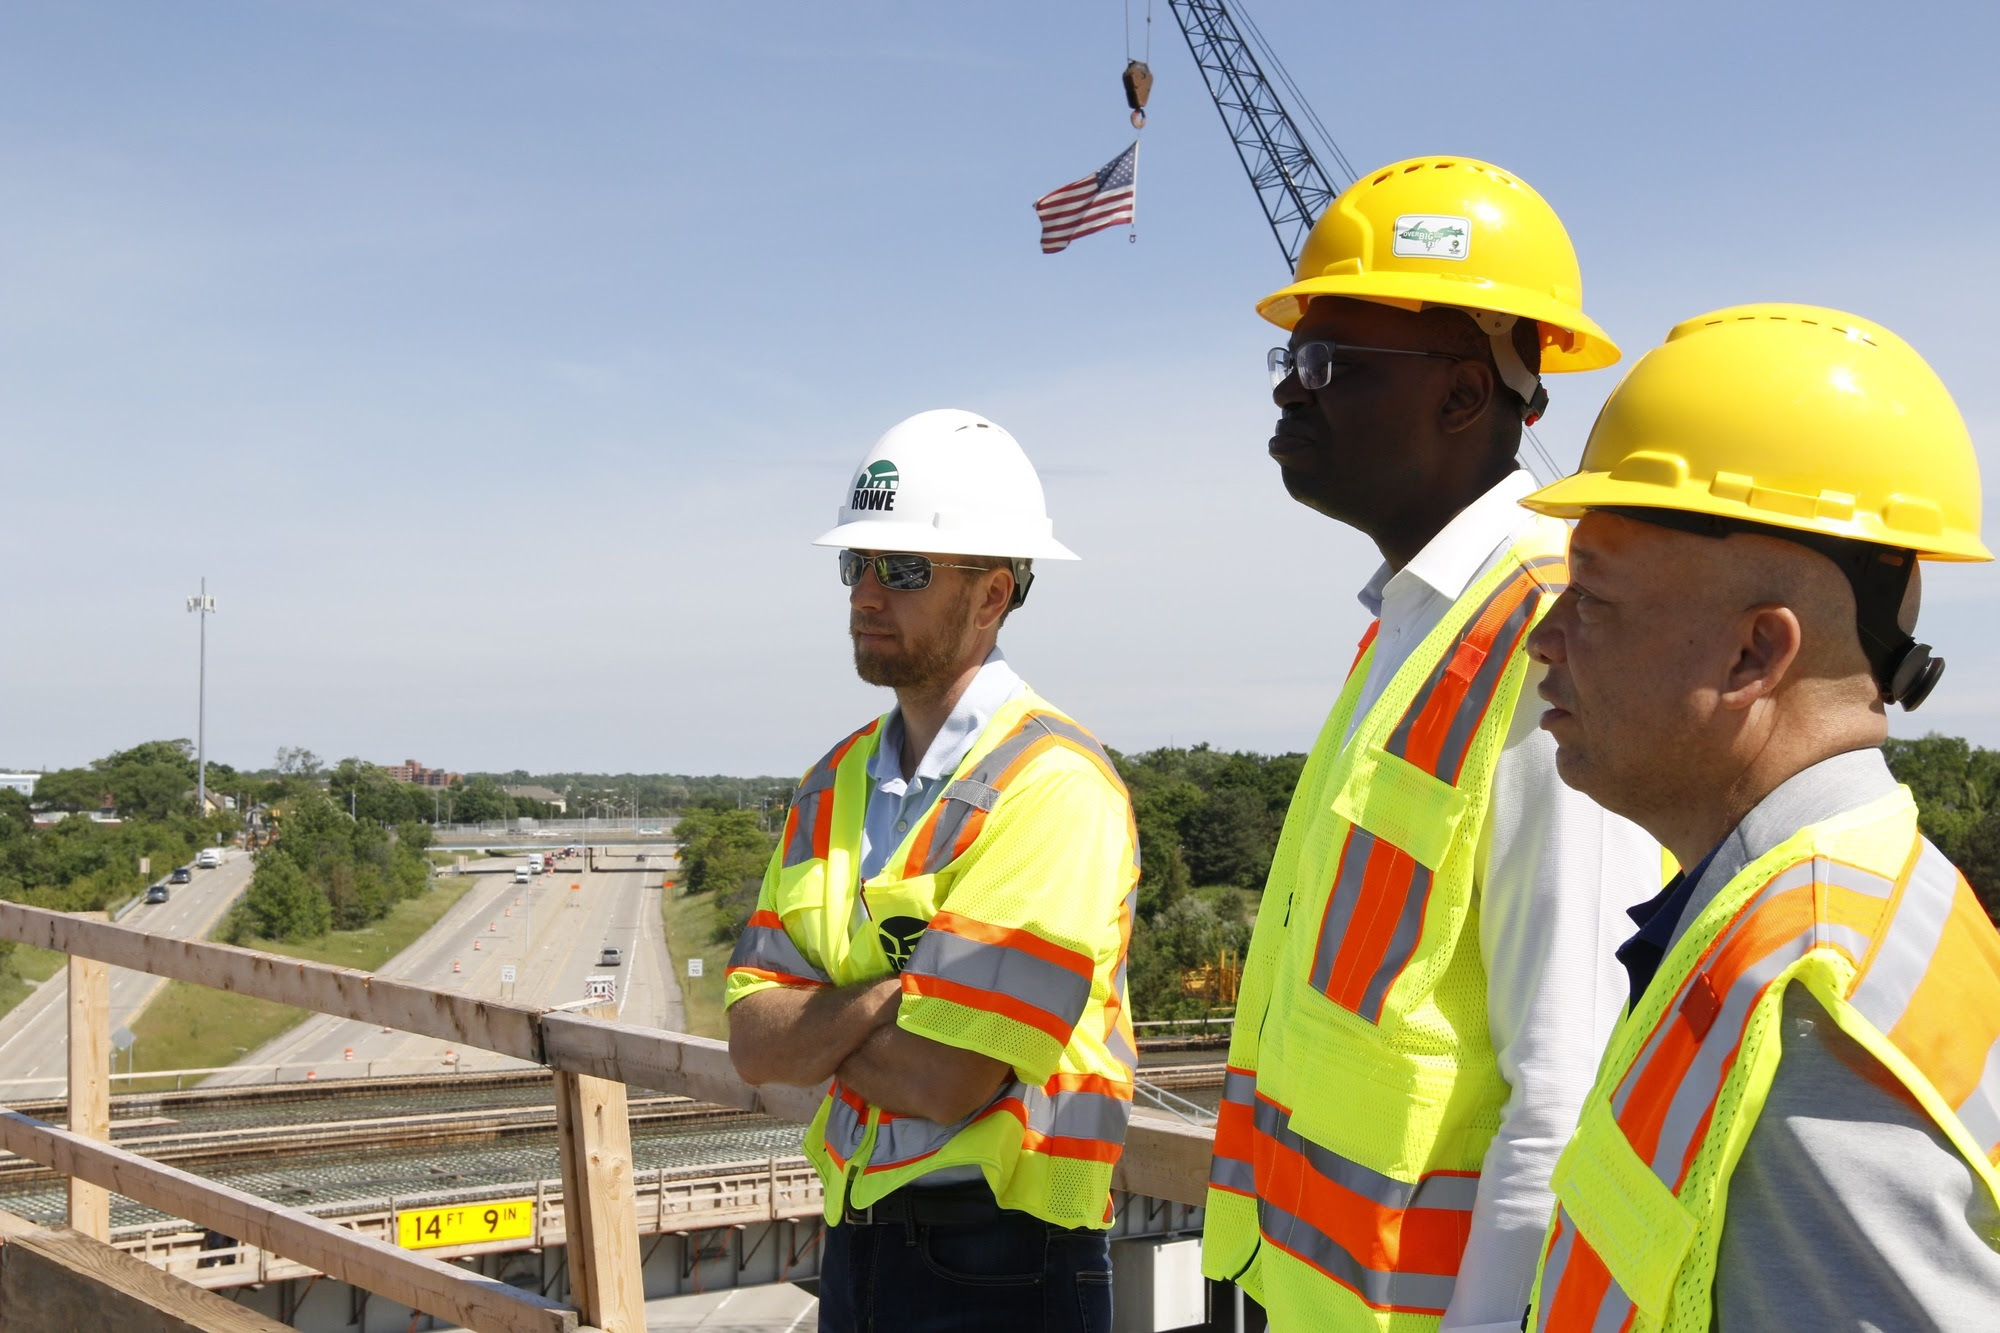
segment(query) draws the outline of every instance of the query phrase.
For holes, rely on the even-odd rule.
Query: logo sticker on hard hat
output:
[[[1463,260],[1469,256],[1471,224],[1468,218],[1451,215],[1412,214],[1399,216],[1395,221],[1392,253],[1397,256]]]
[[[870,464],[856,477],[849,509],[859,511],[892,511],[900,477],[894,462],[884,459]]]

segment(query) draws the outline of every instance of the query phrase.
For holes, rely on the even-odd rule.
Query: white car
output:
[[[514,883],[529,883],[531,879],[531,873],[528,867],[524,866],[516,867],[514,878]]]
[[[221,856],[219,850],[211,847],[200,850],[195,860],[195,867],[202,869],[211,869],[218,868],[221,863]]]

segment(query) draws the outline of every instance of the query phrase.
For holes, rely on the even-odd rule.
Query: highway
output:
[[[584,1001],[590,976],[615,977],[618,1014],[623,1021],[678,1031],[684,1022],[680,991],[665,947],[659,881],[671,857],[656,846],[599,849],[599,870],[586,874],[578,857],[524,885],[514,882],[513,871],[526,857],[472,862],[479,882],[424,936],[379,970],[378,975],[474,997],[545,1007]],[[376,1075],[402,1075],[528,1068],[520,1061],[430,1038],[329,1016],[316,1016],[242,1059],[243,1071],[214,1075],[210,1086]],[[600,965],[600,949],[619,947],[624,961],[614,966]]]
[[[67,968],[58,971],[0,1020],[0,1100],[13,1101],[23,1097],[59,1093],[67,1077]],[[253,863],[248,853],[229,848],[219,869],[193,870],[190,884],[172,886],[168,903],[136,906],[120,920],[120,924],[175,938],[205,938],[248,885]],[[128,1026],[166,983],[165,979],[112,966],[109,973],[112,1031]]]

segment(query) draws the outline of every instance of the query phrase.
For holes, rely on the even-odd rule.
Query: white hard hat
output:
[[[1006,430],[973,413],[955,408],[922,412],[897,424],[876,442],[847,489],[836,526],[815,540],[815,545],[870,550],[1067,560],[1080,558],[1054,538],[1039,477],[1019,445]]]

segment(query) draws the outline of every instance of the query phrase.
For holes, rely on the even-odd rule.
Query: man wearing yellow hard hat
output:
[[[1994,1329],[2000,1322],[2000,937],[1962,876],[1919,831],[1917,807],[1882,759],[1888,705],[1915,708],[1937,683],[1943,663],[1915,639],[1921,560],[1982,560],[1980,478],[1970,438],[1944,386],[1905,341],[1865,319],[1817,307],[1755,304],[1683,322],[1615,390],[1591,434],[1579,472],[1524,501],[1541,514],[1575,519],[1571,585],[1531,636],[1563,780],[1653,832],[1688,870],[1632,914],[1640,929],[1617,952],[1630,974],[1630,1002],[1555,1178],[1557,1199],[1530,1323],[1537,1330]]]
[[[1547,1181],[1589,1086],[1624,991],[1610,946],[1625,932],[1625,910],[1659,888],[1660,850],[1645,834],[1559,782],[1553,742],[1540,731],[1524,636],[1565,585],[1566,526],[1518,508],[1535,483],[1516,459],[1523,430],[1547,405],[1541,374],[1604,368],[1619,358],[1612,341],[1583,312],[1577,256],[1554,210],[1518,177],[1484,162],[1439,156],[1398,163],[1366,176],[1331,204],[1310,235],[1293,283],[1260,303],[1260,313],[1292,334],[1269,358],[1281,417],[1268,449],[1294,499],[1371,537],[1385,562],[1358,595],[1374,618],[1297,787],[1257,919],[1231,1046],[1208,1195],[1204,1272],[1241,1285],[1283,1330],[1510,1330],[1518,1328],[1552,1202]],[[1313,602],[1343,594],[1338,575],[1304,592]]]

